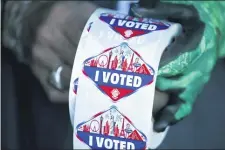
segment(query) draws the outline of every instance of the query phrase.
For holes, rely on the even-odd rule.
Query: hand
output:
[[[44,88],[49,98],[53,102],[68,102],[68,92],[72,67],[78,43],[82,32],[86,22],[91,14],[97,7],[91,3],[85,2],[62,2],[55,5],[47,18],[37,31],[37,38],[32,50],[33,52],[33,60],[31,64],[31,68],[36,76],[40,81]],[[154,103],[154,109],[157,110],[161,108],[167,101],[167,94],[156,91],[155,96],[156,94],[157,103]],[[51,75],[52,71],[56,73],[58,71],[61,76],[62,84],[55,87],[53,85],[55,81],[50,80]],[[82,10],[86,11],[81,15]]]
[[[33,45],[32,52],[32,63],[30,64],[34,74],[39,79],[47,94],[49,98],[52,102],[68,102],[68,92],[70,80],[71,72],[76,51],[79,40],[84,26],[89,17],[93,11],[98,7],[93,4],[88,2],[72,2],[66,1],[68,2],[58,2],[51,8],[51,12],[47,18],[38,29],[37,32],[36,40]],[[60,79],[62,84],[58,84],[56,83]],[[56,75],[51,76],[52,72]],[[55,80],[51,79],[56,76]],[[57,79],[57,74],[58,76],[59,79]]]
[[[169,101],[163,108],[154,114],[155,123],[154,124],[154,130],[158,132],[164,131],[167,127],[176,123],[181,120],[185,117],[191,112],[193,104],[198,94],[204,85],[208,80],[212,67],[215,63],[216,58],[215,60],[212,55],[211,58],[213,64],[208,64],[206,57],[210,58],[210,55],[206,56],[198,57],[202,50],[201,49],[197,49],[203,35],[205,24],[200,20],[197,9],[191,5],[164,3],[154,1],[157,3],[152,4],[153,1],[145,1],[150,6],[141,7],[137,4],[132,4],[130,12],[132,16],[139,17],[145,17],[159,19],[164,19],[172,22],[176,22],[181,24],[183,28],[183,33],[174,40],[174,42],[169,45],[166,52],[162,55],[156,86],[159,90],[170,94]],[[204,61],[206,66],[203,67],[204,62],[199,64],[200,60]],[[193,62],[199,57],[199,61]],[[205,68],[206,70],[201,69]]]

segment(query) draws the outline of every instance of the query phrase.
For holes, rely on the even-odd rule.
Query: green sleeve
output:
[[[163,91],[177,89],[185,89],[179,94],[179,98],[185,102],[179,109],[175,115],[176,119],[178,120],[184,117],[190,113],[194,102],[206,83],[209,81],[212,69],[213,69],[218,59],[225,56],[225,13],[222,12],[225,10],[225,2],[219,1],[170,1],[176,3],[191,4],[195,6],[198,11],[202,21],[206,23],[204,34],[200,43],[197,49],[192,50],[181,55],[179,57],[168,64],[160,68],[158,73],[158,77],[156,85],[159,89]],[[183,74],[180,78],[176,80],[169,79],[165,77],[178,75]]]

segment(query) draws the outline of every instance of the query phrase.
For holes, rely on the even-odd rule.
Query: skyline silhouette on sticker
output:
[[[131,121],[125,116],[120,112],[119,112],[115,106],[112,106],[111,108],[105,111],[100,112],[92,117],[90,120],[81,123],[77,125],[76,130],[76,137],[81,141],[88,145],[91,149],[145,149],[146,147],[146,143],[147,139],[145,135],[135,127]]]
[[[147,34],[154,31],[163,30],[168,29],[170,26],[170,24],[159,20],[153,19],[141,18],[137,18],[130,16],[122,14],[117,13],[119,14],[102,13],[101,15],[100,13],[99,19],[105,23],[106,23],[116,32],[120,34],[126,39],[132,38],[133,37],[142,35]]]
[[[115,102],[124,97],[126,97],[132,94],[142,87],[149,85],[153,82],[155,72],[153,68],[144,61],[138,53],[130,48],[127,43],[123,43],[118,46],[113,47],[106,50],[101,53],[97,56],[91,57],[85,60],[83,65],[83,74],[93,81],[95,85],[102,93],[107,95],[111,98],[113,102]]]

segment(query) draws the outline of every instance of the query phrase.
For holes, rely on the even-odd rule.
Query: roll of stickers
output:
[[[178,24],[147,18],[136,18],[122,14],[112,10],[106,9],[99,9],[94,12],[85,25],[78,47],[76,54],[72,72],[69,97],[69,105],[71,121],[74,129],[73,144],[74,149],[152,149],[157,148],[164,138],[167,131],[160,133],[155,133],[153,129],[153,122],[152,113],[155,89],[155,84],[157,76],[157,72],[161,56],[166,47],[170,44],[173,38],[181,32],[182,27]]]

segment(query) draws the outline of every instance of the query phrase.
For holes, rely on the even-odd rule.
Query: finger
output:
[[[64,61],[68,63],[71,67],[73,64],[73,62],[75,55],[78,43],[82,32],[86,22],[92,13],[97,7],[97,6],[89,2],[81,2],[83,3],[77,2],[65,2],[54,10],[53,9],[52,16],[49,17],[59,19],[57,18],[60,14],[64,14],[64,16],[61,15],[61,19],[62,17],[64,21],[57,24],[58,25],[56,31],[53,31],[56,35],[58,31],[58,35],[59,36],[55,35],[56,38],[51,38],[49,39],[54,39],[50,46],[62,57]],[[79,13],[85,10],[87,12],[83,13]]]
[[[175,111],[177,110],[179,106],[175,105],[172,105],[168,106],[162,110],[157,113],[154,117],[154,123],[153,127],[156,132],[161,132],[165,131],[166,128],[171,125],[175,123],[176,123],[176,121],[174,115]]]
[[[153,127],[156,132],[161,132],[165,131],[165,129],[169,126],[174,124],[177,123],[178,120],[175,117],[176,112],[177,112],[180,107],[182,103],[182,101],[181,100],[177,100],[175,103],[165,106],[165,107],[155,114],[154,115],[154,121],[155,119]]]
[[[137,4],[132,4],[131,7],[131,11],[133,14],[134,15],[138,17],[149,17],[159,19],[164,19],[168,20],[168,18],[177,18],[182,22],[187,21],[191,19],[193,19],[194,20],[199,18],[199,16],[197,10],[191,5],[179,4],[175,4],[163,2],[158,2],[160,3],[156,3],[155,7],[151,7],[145,6],[147,7],[141,7]]]
[[[33,62],[39,66],[43,67],[44,68],[50,73],[57,71],[57,70],[61,65],[62,69],[60,73],[61,80],[62,86],[66,89],[68,89],[69,88],[70,78],[72,70],[73,69],[69,66],[65,64],[63,64],[59,57],[51,50],[45,47],[36,44],[33,48]]]
[[[43,67],[44,67],[49,71],[51,71],[57,69],[59,65],[60,66],[63,62],[60,59],[56,54],[56,53],[49,48],[40,44],[35,44],[32,51],[33,62],[37,63]]]
[[[37,42],[38,42],[45,46],[50,48],[56,52],[63,60],[66,63],[72,66],[76,48],[76,45],[74,45],[69,41],[66,39],[61,30],[61,26],[63,26],[66,19],[74,10],[73,5],[78,3],[80,2],[58,2],[51,10],[51,12],[47,19],[42,25],[39,29],[37,33]]]
[[[63,35],[60,30],[56,25],[48,25],[48,24],[41,27],[42,28],[38,31],[37,42],[38,44],[42,45],[47,48],[50,49],[58,55],[64,63],[65,63],[72,66],[75,54],[76,47],[71,44]]]
[[[39,66],[38,64],[34,64],[32,67],[32,69],[34,73],[39,80],[45,90],[48,97],[50,101],[55,102],[68,102],[68,91],[66,91],[62,92],[57,90],[49,85],[48,82],[49,71],[43,67]]]
[[[191,89],[190,85],[193,83],[193,84],[200,80],[202,80],[203,75],[202,72],[198,71],[193,71],[189,73],[181,76],[168,77],[164,77],[158,76],[157,78],[156,87],[161,91],[175,90],[180,89],[184,89],[189,87]]]
[[[167,104],[169,99],[169,95],[167,93],[158,91],[159,90],[155,90],[154,102],[153,107],[153,114],[157,113],[160,109],[161,109]]]
[[[62,32],[66,34],[67,39],[76,45],[78,45],[80,38],[81,35],[85,25],[87,21],[91,15],[97,8],[97,6],[92,3],[85,1],[87,2],[83,2],[76,6],[75,7],[76,9],[73,8],[74,11],[73,12],[71,15],[69,15],[61,28],[62,28]],[[79,13],[84,11],[85,9],[85,13]]]
[[[60,12],[62,13],[66,9],[70,9],[71,11],[67,15],[65,18],[65,21],[61,24],[59,24],[58,28],[61,34],[61,37],[57,40],[61,40],[61,44],[60,42],[58,42],[55,44],[51,45],[52,48],[57,51],[57,52],[61,57],[62,55],[63,60],[72,66],[73,65],[73,61],[75,56],[78,43],[84,27],[86,22],[92,13],[97,7],[91,3],[87,2],[77,3],[78,2],[70,4],[74,6],[74,7],[71,6],[67,4],[67,5],[62,6],[61,11],[60,10],[56,11],[59,13]],[[86,10],[86,13],[79,13],[83,11],[84,10]],[[69,49],[65,52],[61,50],[66,50],[64,49]],[[69,51],[67,54],[66,52],[69,50]],[[57,13],[53,14],[56,15]]]
[[[183,78],[183,81],[182,78],[179,78],[176,80],[171,79],[162,77],[158,77],[157,79],[156,86],[160,91],[165,91],[172,90],[181,89],[185,88],[188,83],[187,84],[186,79]]]

